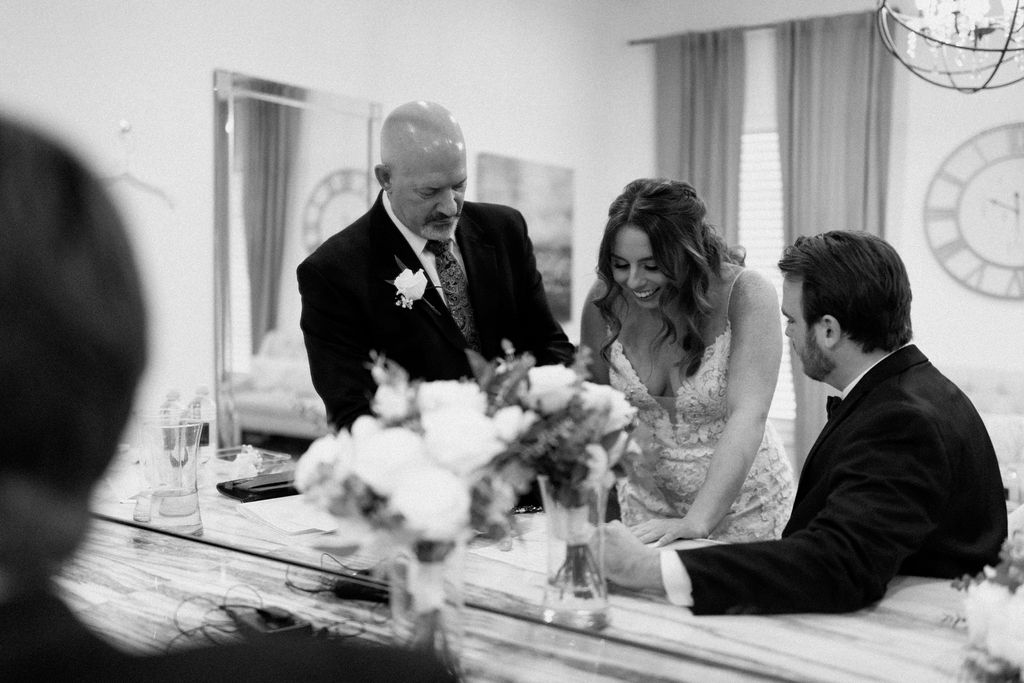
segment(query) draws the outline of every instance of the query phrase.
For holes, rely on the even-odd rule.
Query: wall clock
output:
[[[333,171],[322,178],[310,193],[303,210],[302,241],[308,253],[314,251],[326,238],[344,228],[369,209],[370,198],[368,194],[368,174],[366,170],[345,168]]]
[[[982,294],[1003,299],[1024,300],[1024,122],[1017,122],[983,131],[964,142],[945,159],[931,181],[925,198],[924,225],[931,251],[947,273],[967,288]]]

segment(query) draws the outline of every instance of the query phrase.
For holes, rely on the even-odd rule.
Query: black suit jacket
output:
[[[48,593],[40,592],[0,605],[0,681],[143,681],[147,683],[162,681],[319,681],[334,683],[341,681],[452,681],[456,679],[434,660],[420,653],[377,645],[273,635],[257,642],[198,648],[151,656],[135,656],[119,651],[95,635],[76,619],[62,602]]]
[[[791,516],[781,540],[740,545],[708,547],[679,553],[692,582],[695,613],[839,612],[859,609],[883,597],[888,582],[897,574],[955,578],[995,563],[1007,530],[1007,517],[997,460],[984,425],[969,399],[937,370],[915,346],[907,346],[884,359],[860,380],[822,431],[808,456],[801,476]]]
[[[454,379],[471,376],[465,341],[437,291],[430,288],[409,310],[395,305],[396,291],[392,281],[405,266],[414,272],[420,268],[420,260],[390,219],[379,195],[371,210],[351,225],[327,240],[298,267],[297,274],[302,303],[301,320],[313,383],[326,406],[329,420],[337,427],[347,427],[358,416],[369,412],[369,401],[376,388],[367,368],[371,351],[381,352],[407,370],[412,378],[431,380]],[[492,358],[502,354],[501,341],[508,338],[519,352],[532,352],[540,365],[571,362],[575,350],[551,314],[523,216],[513,209],[499,205],[465,202],[455,235],[466,267],[470,298],[484,357]]]

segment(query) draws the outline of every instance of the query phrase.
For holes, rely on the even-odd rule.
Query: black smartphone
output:
[[[260,475],[217,483],[216,488],[220,493],[243,502],[250,502],[298,494],[294,486],[294,472],[288,471]]]

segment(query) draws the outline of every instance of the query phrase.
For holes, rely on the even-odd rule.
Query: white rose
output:
[[[398,294],[411,301],[419,300],[424,294],[428,281],[422,269],[418,270],[414,275],[410,269],[406,268],[395,279],[394,284]]]
[[[491,417],[498,438],[506,443],[510,443],[526,432],[537,419],[536,414],[531,411],[525,411],[519,406],[512,405],[500,409]]]
[[[606,434],[626,428],[634,419],[636,412],[635,407],[631,405],[622,392],[610,386],[584,382],[583,387],[582,399],[584,407],[590,410],[607,410],[607,417],[603,432]]]
[[[388,422],[399,422],[409,417],[412,407],[409,392],[407,385],[393,386],[386,383],[378,387],[373,400],[373,410],[380,418]]]
[[[336,435],[328,435],[315,440],[300,458],[296,465],[294,479],[296,489],[308,495],[326,507],[341,490],[341,483],[351,470],[353,454],[352,438],[345,431]]]
[[[460,408],[475,411],[482,414],[486,411],[487,405],[486,395],[482,392],[476,383],[453,380],[439,380],[420,384],[417,391],[416,402],[421,414],[444,408]]]
[[[445,408],[422,415],[421,422],[429,455],[438,463],[459,475],[465,475],[485,465],[496,455],[504,449],[504,444],[500,439],[494,424],[488,417],[478,412],[461,408]]]
[[[422,466],[427,463],[423,440],[419,435],[406,428],[395,427],[382,429],[358,440],[356,444],[356,457],[353,464],[353,472],[380,495],[389,496],[393,488],[395,478],[401,471]]]
[[[528,372],[529,387],[525,399],[526,404],[544,414],[550,414],[563,409],[567,406],[577,390],[578,375],[570,368],[560,365],[548,365],[531,368]]]
[[[404,470],[396,475],[392,493],[389,500],[389,507],[403,516],[409,529],[419,538],[427,540],[446,540],[453,539],[468,528],[469,520],[470,496],[466,483],[451,472],[438,467],[423,466]]]
[[[355,420],[349,429],[353,439],[357,444],[383,429],[383,427],[380,422],[376,417],[369,415],[362,415]]]

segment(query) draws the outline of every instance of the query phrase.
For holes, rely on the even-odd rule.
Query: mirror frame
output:
[[[214,73],[214,315],[214,384],[214,396],[217,406],[218,425],[216,438],[218,448],[239,446],[233,397],[228,389],[231,378],[231,365],[228,361],[231,353],[230,224],[230,177],[235,156],[234,120],[236,107],[241,100],[252,99],[303,109],[334,112],[349,116],[362,117],[366,122],[367,147],[366,170],[366,206],[372,205],[378,191],[373,170],[378,154],[378,139],[382,108],[378,103],[272,81],[217,68]]]

